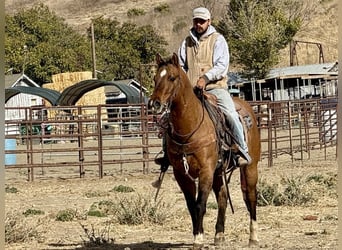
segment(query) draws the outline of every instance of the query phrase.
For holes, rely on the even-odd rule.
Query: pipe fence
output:
[[[76,170],[77,175],[82,178],[89,171],[89,175],[94,173],[101,178],[113,168],[118,166],[120,172],[132,165],[141,165],[144,175],[150,172],[150,164],[161,151],[161,141],[158,137],[157,117],[151,114],[145,104],[132,105],[126,104],[83,106],[5,108],[6,116],[12,118],[5,121],[5,169],[27,169],[27,180],[33,181],[38,170],[42,176],[47,169],[59,168]],[[270,101],[250,102],[256,114],[261,137],[262,151],[262,159],[267,159],[269,168],[273,165],[273,161],[281,155],[288,154],[292,161],[310,159],[312,152],[316,150],[324,150],[325,157],[337,157],[337,150],[334,156],[327,155],[327,148],[337,146],[337,98],[324,99],[315,99],[272,102]],[[296,156],[299,152],[300,157]]]

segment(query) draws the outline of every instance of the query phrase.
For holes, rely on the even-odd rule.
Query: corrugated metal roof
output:
[[[115,86],[126,95],[127,99],[127,103],[140,103],[140,93],[134,88],[128,85],[124,82],[118,81],[114,82],[95,79],[91,79],[89,80],[85,80],[77,83],[67,88],[62,92],[60,97],[57,102],[59,106],[68,106],[73,105],[86,93],[97,88],[105,86]]]
[[[86,93],[97,88],[105,86],[112,86],[116,88],[125,94],[127,99],[127,103],[135,104],[140,103],[140,92],[136,87],[130,86],[131,80],[116,81],[114,82],[94,79],[90,79],[79,82],[67,88],[61,93],[57,91],[36,86],[32,87],[17,86],[8,88],[5,89],[5,103],[12,97],[20,93],[24,93],[36,95],[41,97],[47,100],[53,105],[68,106],[73,105]],[[20,79],[20,75],[15,77],[12,75],[14,80]],[[145,96],[143,102],[147,102]]]
[[[34,95],[39,96],[45,99],[53,105],[57,105],[57,101],[61,94],[57,91],[50,89],[43,88],[39,87],[32,87],[20,86],[16,86],[14,87],[6,88],[5,91],[5,103],[11,98],[16,95],[21,93],[30,94]]]
[[[315,64],[309,65],[294,66],[288,67],[271,69],[269,73],[266,78],[267,79],[280,78],[288,78],[297,77],[303,75],[338,75],[338,70],[335,71],[331,69],[337,69],[336,64],[338,63],[336,62],[334,63]]]
[[[13,74],[9,75],[5,75],[5,103],[11,98],[16,95],[22,93],[36,95],[41,97],[45,99],[53,105],[56,105],[56,102],[60,95],[61,94],[57,91],[49,89],[42,88],[36,83],[27,76],[24,74]]]

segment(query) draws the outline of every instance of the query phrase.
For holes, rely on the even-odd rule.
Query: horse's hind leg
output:
[[[217,169],[214,178],[213,186],[213,190],[215,194],[218,206],[218,211],[216,224],[215,229],[216,229],[215,233],[215,237],[214,241],[216,246],[218,246],[222,245],[225,240],[224,234],[225,226],[225,217],[227,205],[227,194],[226,187],[224,184],[223,180],[224,176],[222,176],[222,169]]]
[[[254,246],[258,245],[258,227],[256,214],[257,198],[257,192],[256,187],[258,178],[257,167],[255,163],[254,164],[252,163],[251,165],[241,169],[240,170],[241,187],[243,194],[243,198],[244,200],[250,215],[250,231],[249,246]]]

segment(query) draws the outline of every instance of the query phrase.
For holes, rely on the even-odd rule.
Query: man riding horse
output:
[[[178,53],[179,61],[181,66],[189,78],[195,89],[204,90],[208,93],[215,95],[217,99],[217,103],[219,107],[225,115],[230,125],[231,132],[237,143],[231,147],[237,149],[238,160],[237,161],[237,166],[242,167],[249,165],[251,161],[246,143],[244,139],[243,128],[241,123],[233,101],[228,91],[227,80],[227,75],[229,64],[229,52],[228,45],[225,39],[211,24],[211,15],[208,9],[202,7],[193,9],[193,26],[190,30],[190,35],[185,38],[181,44]],[[155,163],[161,165],[161,169],[164,173],[170,164],[166,152],[165,138],[163,144],[164,157],[155,158]]]

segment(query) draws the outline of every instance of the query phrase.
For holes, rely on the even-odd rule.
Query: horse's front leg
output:
[[[182,173],[178,171],[174,168],[174,175],[177,182],[182,191],[186,201],[187,207],[191,217],[192,221],[193,234],[195,235],[195,228],[197,228],[198,222],[198,218],[196,202],[196,183],[187,176]]]
[[[216,224],[215,229],[216,229],[215,234],[215,238],[214,240],[215,246],[220,246],[224,243],[225,239],[224,233],[225,229],[225,223],[227,203],[227,193],[225,184],[223,180],[224,176],[223,177],[222,169],[217,169],[214,177],[213,188],[217,202],[218,206],[218,211]]]
[[[257,168],[255,163],[251,165],[244,168],[240,169],[240,173],[241,187],[243,194],[243,198],[244,200],[250,215],[250,231],[249,246],[256,246],[259,244],[258,235],[258,226],[256,213],[257,201],[257,189],[256,189],[258,177]]]
[[[206,169],[201,169],[200,171],[198,183],[198,191],[196,203],[196,207],[197,219],[195,225],[194,223],[194,228],[193,232],[194,236],[194,249],[200,249],[203,247],[204,243],[204,238],[203,221],[206,211],[207,200],[212,189],[213,181],[213,172],[210,167]]]

